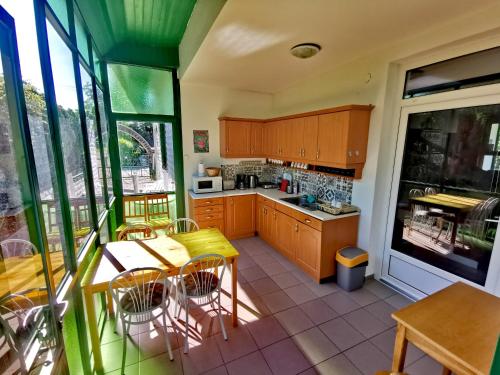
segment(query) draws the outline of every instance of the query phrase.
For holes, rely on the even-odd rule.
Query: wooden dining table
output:
[[[459,375],[466,374],[489,375],[496,346],[500,333],[500,298],[461,282],[458,282],[413,304],[393,313],[392,317],[397,321],[397,327],[392,368],[393,372],[403,372],[407,345],[409,341],[444,366],[443,374],[453,373]]]
[[[453,225],[450,239],[450,243],[454,244],[456,241],[457,232],[459,223],[463,223],[466,215],[475,207],[479,204],[483,202],[483,200],[479,199],[442,193],[437,194],[431,194],[419,197],[415,197],[409,198],[411,203],[418,204],[431,208],[441,209],[445,214],[452,214],[448,216]]]
[[[195,232],[176,234],[169,236],[162,236],[155,239],[111,242],[97,250],[82,281],[82,285],[87,313],[89,331],[94,361],[94,370],[98,373],[103,373],[103,366],[94,300],[94,293],[108,292],[110,281],[121,272],[140,267],[155,267],[163,269],[170,276],[175,276],[179,274],[181,266],[196,256],[207,254],[219,254],[224,256],[231,269],[232,324],[236,327],[238,323],[237,310],[237,260],[239,256],[238,252],[218,229],[203,229]],[[108,311],[112,314],[112,305],[108,300]]]

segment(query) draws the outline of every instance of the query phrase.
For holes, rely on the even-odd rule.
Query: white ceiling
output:
[[[296,82],[367,54],[367,53],[429,29],[498,2],[493,0],[472,1],[468,0],[259,0],[228,0],[209,32],[182,79],[187,82],[213,84],[225,87],[268,93],[276,93]],[[295,58],[288,52],[292,46],[304,42],[314,42],[322,45],[322,51],[312,59],[304,60]]]

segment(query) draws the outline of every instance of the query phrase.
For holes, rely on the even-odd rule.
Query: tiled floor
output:
[[[374,374],[377,370],[390,369],[395,332],[391,312],[412,302],[374,280],[369,280],[361,290],[348,293],[341,290],[333,283],[318,285],[290,262],[258,238],[233,241],[240,252],[238,297],[240,325],[236,329],[231,326],[229,313],[231,304],[229,293],[223,296],[222,303],[227,309],[224,316],[229,337],[228,341],[223,340],[216,313],[198,308],[192,309],[190,316],[190,352],[186,355],[182,353],[184,320],[173,322],[178,329],[177,333],[169,326],[169,335],[174,351],[174,361],[169,362],[162,330],[153,326],[135,327],[129,341],[126,374],[261,374]],[[102,349],[107,373],[118,374],[121,361],[121,337],[113,332],[112,327],[108,323],[104,333]],[[441,373],[441,367],[433,360],[411,345],[407,351],[406,370],[411,375],[429,375]],[[230,292],[230,274],[225,274],[223,282],[225,291]]]

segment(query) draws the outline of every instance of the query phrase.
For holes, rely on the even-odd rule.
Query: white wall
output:
[[[258,118],[266,118],[270,115],[272,103],[272,96],[268,94],[257,93],[248,91],[234,90],[213,86],[186,83],[181,80],[180,86],[181,94],[182,125],[185,188],[190,190],[192,183],[191,176],[196,172],[198,164],[202,159],[206,166],[220,166],[222,162],[220,155],[219,132],[219,125],[218,118],[222,115]],[[193,147],[193,130],[209,130],[209,153],[195,155]]]
[[[273,116],[307,111],[347,104],[375,104],[371,117],[367,158],[362,179],[353,181],[353,203],[361,208],[362,212],[358,235],[358,245],[370,252],[370,262],[366,274],[372,274],[380,269],[388,203],[388,194],[392,172],[392,146],[395,142],[393,127],[397,125],[399,119],[395,115],[402,93],[400,82],[400,64],[413,62],[418,66],[424,65],[423,61],[437,61],[448,58],[442,55],[444,50],[455,56],[471,52],[475,49],[490,48],[489,40],[499,35],[498,30],[500,23],[497,16],[500,12],[500,4],[493,9],[482,10],[463,18],[444,24],[379,51],[292,86],[282,92],[273,95]],[[477,44],[477,39],[486,40],[481,46]]]
[[[194,172],[199,159],[199,154],[193,154],[192,129],[208,129],[210,133],[210,154],[204,158],[206,163],[220,164],[217,116],[224,115],[246,117],[265,118],[308,111],[347,104],[375,104],[371,119],[367,158],[362,179],[354,181],[353,202],[362,209],[359,231],[359,246],[368,250],[370,254],[370,262],[367,273],[371,274],[380,269],[383,241],[385,230],[388,202],[387,198],[392,170],[391,146],[394,142],[392,130],[398,121],[396,111],[402,92],[399,85],[400,63],[414,62],[419,67],[418,61],[440,61],[444,49],[456,56],[470,52],[477,38],[487,39],[493,35],[498,35],[500,4],[483,10],[480,6],[477,12],[427,30],[410,38],[317,76],[296,84],[281,92],[271,95],[206,86],[181,83],[186,188],[191,186],[190,175]],[[488,48],[487,41],[481,47]]]

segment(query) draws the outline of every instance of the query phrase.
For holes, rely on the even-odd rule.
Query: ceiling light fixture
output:
[[[290,49],[291,54],[296,57],[299,58],[304,59],[312,57],[318,53],[321,49],[321,45],[314,43],[302,43],[294,46]]]

